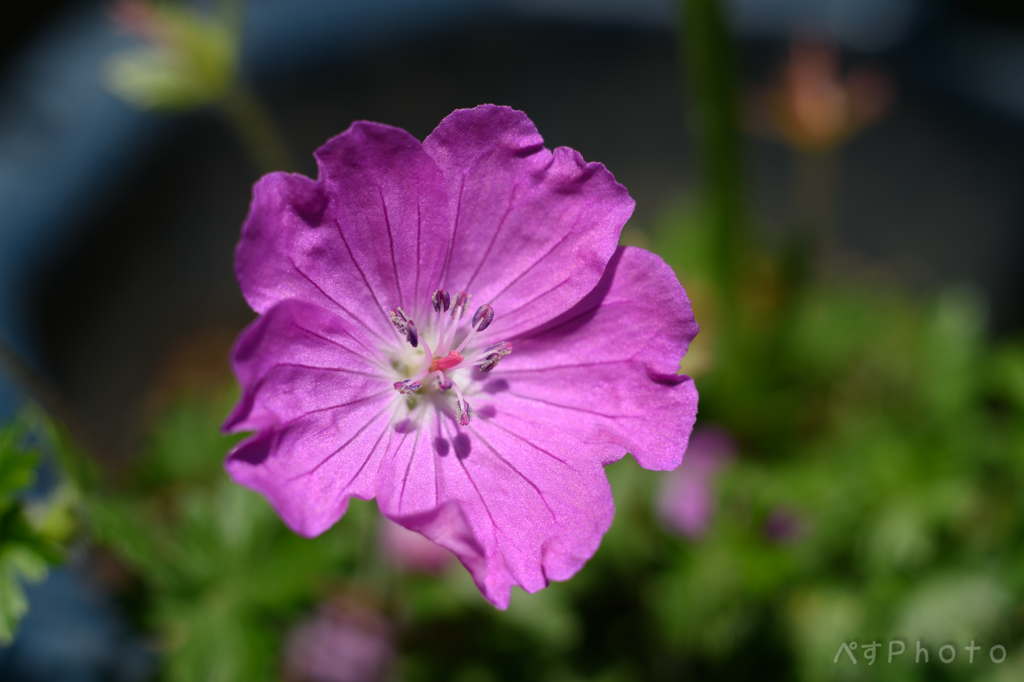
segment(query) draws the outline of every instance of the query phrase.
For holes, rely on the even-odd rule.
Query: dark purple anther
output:
[[[806,534],[807,526],[800,517],[793,511],[783,507],[772,510],[765,522],[764,527],[765,534],[771,541],[782,543],[800,541]]]
[[[399,307],[390,310],[390,319],[401,335],[405,336],[407,333],[407,326],[410,321],[402,309]]]
[[[407,340],[413,347],[418,347],[418,333],[415,324],[406,315],[402,309],[399,307],[390,311],[390,318],[393,324],[396,328]]]
[[[449,310],[451,300],[448,292],[443,289],[438,289],[432,294],[431,299],[435,312],[441,313]]]
[[[416,393],[422,386],[421,382],[417,380],[406,380],[394,383],[394,388],[400,393],[404,395],[410,395]]]
[[[458,423],[462,426],[468,426],[472,419],[473,415],[473,411],[470,405],[463,399],[461,399],[456,401],[456,415]]]
[[[453,385],[452,381],[443,374],[438,380],[437,389],[442,392],[445,392],[451,389]]]
[[[487,304],[480,306],[473,316],[472,321],[472,327],[478,331],[482,331],[490,325],[494,317],[494,311],[492,307]]]
[[[494,369],[494,368],[502,358],[510,354],[512,350],[512,345],[507,342],[501,342],[488,348],[486,352],[487,353],[483,361],[480,365],[480,370],[484,372],[488,372]]]
[[[468,300],[468,294],[464,292],[460,292],[457,297],[455,303],[452,307],[452,317],[457,318],[463,314]]]
[[[415,325],[412,320],[408,320],[406,324],[406,338],[410,344],[414,348],[418,346],[418,333]]]

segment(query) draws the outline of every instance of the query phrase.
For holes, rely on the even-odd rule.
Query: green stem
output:
[[[839,148],[820,152],[807,152],[795,150],[793,154],[793,223],[808,245],[808,254],[813,255],[820,265],[834,262],[836,253],[835,234],[836,230],[835,219],[841,164]]]
[[[720,2],[716,0],[679,0],[680,7],[679,54],[687,80],[691,119],[703,168],[702,193],[712,224],[712,256],[716,279],[727,308],[731,308],[735,297],[743,227],[743,189],[736,102],[736,67],[733,43],[726,26]]]
[[[236,40],[236,45],[240,44],[240,41],[246,6],[245,0],[215,0],[215,6],[219,17],[230,29]]]
[[[233,126],[256,167],[263,173],[279,170],[293,171],[296,167],[281,136],[277,130],[270,116],[256,96],[244,85],[238,83],[219,103],[219,108]]]
[[[293,171],[296,166],[283,139],[269,114],[259,99],[236,75],[236,83],[218,103],[218,107],[234,128],[255,166],[263,173],[279,170]],[[243,19],[245,11],[245,0],[216,0],[219,18],[233,35],[236,48],[241,44]]]

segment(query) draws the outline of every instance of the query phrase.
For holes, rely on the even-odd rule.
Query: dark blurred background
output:
[[[259,168],[222,115],[205,107],[179,114],[142,112],[106,91],[99,78],[104,60],[138,41],[114,29],[109,4],[86,0],[42,0],[8,5],[0,29],[0,332],[119,453],[133,452],[143,429],[170,391],[226,373],[225,357],[236,332],[253,317],[238,293],[232,269],[233,250]],[[279,130],[301,173],[316,174],[311,152],[357,119],[369,119],[403,127],[421,139],[451,110],[491,101],[527,111],[550,147],[566,145],[607,166],[638,202],[627,239],[643,245],[662,216],[693,199],[699,175],[676,41],[675,5],[668,0],[481,0],[391,0],[373,3],[320,0],[252,0],[243,19],[241,70]],[[751,101],[777,81],[796,40],[836,49],[842,70],[869,68],[892,84],[891,100],[879,117],[833,152],[825,169],[834,181],[825,212],[833,230],[835,268],[854,266],[921,293],[956,284],[978,291],[987,303],[989,327],[1000,335],[1016,334],[1024,321],[1024,269],[1018,265],[1024,239],[1024,6],[1016,0],[736,0],[726,3],[739,48],[741,83]],[[742,141],[751,223],[769,244],[802,218],[794,209],[801,160],[789,145],[753,122]],[[29,650],[55,622],[73,622],[59,604],[94,599],[56,580],[25,625]],[[10,414],[20,402],[16,390],[0,385],[0,417]]]
[[[138,113],[102,90],[98,76],[102,56],[131,40],[115,31],[99,2],[51,0],[14,6],[2,25],[1,195],[7,204],[0,234],[7,273],[1,286],[3,329],[102,431],[124,449],[133,441],[144,394],[182,346],[221,354],[236,329],[250,319],[232,278],[231,253],[257,170],[217,114],[203,110],[180,116]],[[688,134],[670,2],[491,2],[291,3],[266,0],[250,4],[243,44],[243,71],[259,92],[303,173],[314,174],[311,150],[358,118],[388,122],[423,138],[452,109],[491,101],[526,110],[551,146],[565,145],[607,165],[638,201],[632,227],[646,231],[660,212],[691,194],[696,170]],[[881,267],[916,288],[963,281],[986,292],[995,329],[1011,330],[1021,323],[1024,273],[1017,265],[1024,225],[1024,31],[1024,12],[1017,2],[735,2],[730,7],[741,45],[743,81],[750,90],[767,85],[784,62],[791,38],[829,42],[841,49],[844,66],[869,64],[893,78],[896,98],[881,120],[852,139],[841,151],[835,225],[841,253]],[[754,222],[768,234],[791,219],[792,155],[783,143],[750,135],[744,148]]]

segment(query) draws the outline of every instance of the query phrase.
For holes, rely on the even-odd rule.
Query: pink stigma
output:
[[[431,363],[428,372],[442,371],[443,372],[455,368],[463,362],[464,358],[458,351],[452,350],[447,356],[441,357],[435,357]]]

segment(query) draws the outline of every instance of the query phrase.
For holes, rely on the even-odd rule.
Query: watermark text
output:
[[[877,650],[884,645],[876,641],[859,644],[855,641],[842,643],[836,653],[833,662],[838,663],[847,659],[854,664],[858,664],[860,659],[866,660],[868,666],[875,665],[877,654]],[[944,644],[936,651],[938,660],[945,664],[951,663],[957,658],[958,648],[952,644]],[[889,640],[887,651],[887,663],[892,663],[895,658],[904,654],[907,650],[906,643],[902,640]],[[989,649],[988,654],[991,661],[996,664],[1002,663],[1006,658],[1006,650],[1003,645],[997,644]],[[929,663],[930,657],[930,652],[928,647],[922,645],[921,641],[916,641],[915,663]],[[963,647],[966,653],[968,664],[974,664],[975,652],[984,649],[972,640],[969,645]]]

